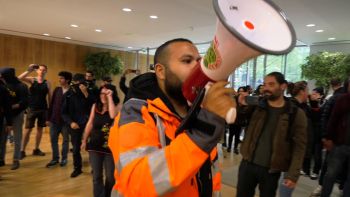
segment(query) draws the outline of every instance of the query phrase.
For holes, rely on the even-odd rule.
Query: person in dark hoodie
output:
[[[115,172],[116,184],[113,189],[112,196],[152,196],[213,196],[220,188],[220,174],[218,169],[217,151],[216,147],[224,131],[225,116],[230,107],[235,107],[235,102],[232,97],[234,90],[225,87],[228,83],[223,81],[214,83],[208,91],[203,100],[201,108],[191,124],[192,128],[177,131],[180,126],[181,122],[187,114],[189,107],[182,93],[182,84],[198,64],[201,58],[194,44],[186,39],[174,39],[162,44],[155,53],[155,73],[146,73],[138,76],[131,81],[127,97],[121,111],[115,120],[114,125],[111,129],[108,144],[113,155],[116,168]]]
[[[10,93],[5,86],[5,82],[0,71],[0,153],[1,155],[5,154],[5,150],[3,150],[3,147],[6,146],[6,142],[7,136],[9,131],[12,130],[12,119],[10,99]],[[0,167],[5,165],[5,162],[3,158],[1,161],[0,159]],[[6,117],[6,127],[2,126],[4,125],[4,120]]]
[[[24,118],[24,112],[28,105],[28,90],[27,86],[23,83],[16,77],[14,68],[6,67],[1,70],[1,74],[4,80],[6,89],[10,92],[10,98],[11,114],[13,118],[14,147],[13,162],[11,170],[15,170],[19,168],[20,164],[19,160],[21,159],[21,148],[23,128]],[[5,139],[5,143],[2,143],[2,147],[3,151],[0,155],[0,160],[5,161],[6,143],[6,137]]]
[[[71,136],[71,142],[73,146],[73,161],[74,169],[70,176],[73,178],[79,176],[82,172],[82,159],[80,151],[82,140],[82,135],[89,117],[90,111],[92,105],[96,98],[90,93],[85,85],[85,80],[83,74],[78,73],[73,76],[72,83],[73,83],[68,91],[64,94],[63,98],[62,111],[62,118],[66,125]]]

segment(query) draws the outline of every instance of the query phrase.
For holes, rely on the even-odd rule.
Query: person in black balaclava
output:
[[[22,139],[24,116],[24,112],[28,105],[28,90],[27,86],[18,79],[15,74],[15,68],[5,67],[0,70],[3,80],[5,89],[6,88],[9,93],[10,97],[10,104],[8,105],[11,109],[11,113],[13,120],[14,148],[13,162],[11,170],[17,170],[20,166],[19,159],[20,161],[21,151]],[[3,135],[1,138],[2,143],[1,144],[1,149],[4,151],[0,151],[0,162],[5,160],[6,147],[6,143],[7,135]]]

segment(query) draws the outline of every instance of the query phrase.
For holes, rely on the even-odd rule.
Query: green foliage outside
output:
[[[85,62],[84,62],[87,68],[87,70],[90,70],[94,72],[95,77],[97,80],[101,79],[105,76],[115,75],[121,73],[123,69],[123,64],[119,57],[117,56],[113,56],[108,52],[100,52],[98,53],[90,54],[86,57]]]
[[[301,65],[302,73],[302,77],[312,80],[312,79],[316,81],[316,85],[328,88],[330,80],[334,78],[338,78],[344,80],[349,76],[350,72],[350,55],[346,55],[342,53],[337,53],[321,52],[323,53],[313,54],[307,57],[305,63]]]

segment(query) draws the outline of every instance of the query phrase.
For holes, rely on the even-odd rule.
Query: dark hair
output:
[[[160,46],[157,49],[154,56],[154,64],[152,65],[156,65],[158,63],[163,64],[167,64],[166,60],[165,60],[168,55],[167,49],[170,44],[178,42],[187,42],[191,44],[193,44],[193,42],[187,39],[183,38],[177,38],[168,41],[164,43]]]
[[[72,79],[74,82],[84,83],[85,81],[85,76],[84,75],[80,73],[76,73],[76,75],[75,73]]]
[[[72,79],[72,73],[66,71],[62,71],[58,73],[58,76],[63,77],[67,82],[68,80],[68,83],[69,85]]]
[[[316,87],[318,88],[314,88],[313,91],[314,91],[320,94],[320,95],[324,95],[324,88],[322,87]]]
[[[94,75],[93,71],[89,70],[87,70],[86,73],[90,73],[93,77]]]
[[[266,76],[274,77],[279,84],[286,84],[288,83],[285,79],[284,75],[282,73],[278,72],[272,72],[267,75]]]
[[[237,91],[238,93],[240,89],[243,89],[244,92],[247,92],[248,90],[247,86],[242,86],[238,88]]]
[[[287,92],[292,96],[294,97],[298,95],[300,91],[304,91],[307,87],[307,82],[305,81],[300,81],[295,83],[289,82],[288,84],[288,88]]]
[[[332,80],[331,78],[330,84],[332,87],[336,86],[340,86],[341,84],[341,80],[338,78],[333,78]]]
[[[41,64],[39,64],[39,67],[43,67],[47,70],[48,69],[47,65]]]
[[[119,99],[116,91],[111,85],[107,85],[100,87],[98,92],[98,96],[96,102],[96,110],[99,112],[103,111],[102,110],[103,105],[101,101],[100,95],[103,88],[106,88],[112,91],[112,96],[114,104],[118,104],[119,103]]]
[[[254,94],[258,95],[261,93],[259,91],[261,90],[259,89],[265,85],[261,84],[259,85],[258,85],[254,92]]]

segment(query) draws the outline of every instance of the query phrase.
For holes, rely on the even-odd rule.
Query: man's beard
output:
[[[183,105],[187,105],[187,102],[182,92],[182,83],[180,79],[173,73],[171,72],[169,68],[166,68],[165,88],[165,90],[169,97],[170,97],[174,100],[179,104]]]
[[[278,100],[280,97],[282,95],[276,92],[275,93],[268,91],[264,91],[264,96],[267,100],[274,101]],[[267,92],[271,94],[268,95],[266,94]]]

